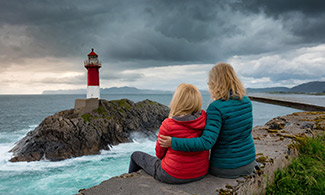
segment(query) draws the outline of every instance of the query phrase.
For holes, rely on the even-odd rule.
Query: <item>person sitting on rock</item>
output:
[[[208,150],[197,152],[186,152],[176,151],[171,148],[160,147],[157,139],[156,148],[156,157],[150,155],[143,152],[137,151],[132,154],[131,157],[129,169],[129,174],[144,168],[144,171],[158,180],[165,183],[176,184],[186,183],[202,179],[207,174],[209,165],[209,152]],[[163,121],[158,134],[158,139],[161,134],[181,138],[193,138],[201,135],[206,123],[206,111],[201,110],[202,102],[201,92],[192,84],[185,84],[183,83],[178,86],[173,96],[170,106],[170,110],[169,117]]]
[[[240,81],[231,65],[224,63],[219,63],[212,68],[209,73],[209,81],[208,83],[210,95],[214,101],[208,106],[207,113],[207,118],[206,125],[201,137],[186,139],[161,133],[159,141],[161,147],[170,147],[175,151],[193,152],[198,151],[203,151],[211,149],[210,164],[209,172],[213,175],[226,178],[236,178],[252,174],[258,166],[255,160],[255,147],[252,135],[252,126],[253,122],[252,109],[252,105],[250,99],[245,94],[245,89]]]

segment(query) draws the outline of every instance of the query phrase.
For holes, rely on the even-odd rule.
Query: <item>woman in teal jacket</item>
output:
[[[231,65],[224,63],[219,63],[212,68],[209,73],[209,90],[211,97],[214,101],[209,106],[207,110],[207,116],[206,125],[201,137],[195,138],[179,138],[164,136],[161,135],[159,142],[162,147],[172,147],[172,150],[189,152],[202,151],[211,149],[210,164],[210,173],[218,177],[235,178],[252,174],[257,166],[255,159],[255,148],[253,138],[251,134],[253,121],[252,110],[252,105],[250,99],[245,94],[245,89],[240,81]]]

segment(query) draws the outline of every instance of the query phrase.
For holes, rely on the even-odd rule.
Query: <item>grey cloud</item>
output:
[[[311,71],[309,71],[299,68],[293,68],[287,65],[289,64],[287,63],[279,64],[270,62],[270,64],[267,64],[266,61],[263,65],[258,68],[254,69],[253,67],[250,71],[242,72],[241,75],[245,77],[257,78],[255,79],[267,77],[273,82],[276,82],[288,80],[321,80],[325,77],[325,73],[324,71],[320,71],[315,67],[310,67],[310,69],[315,69]],[[289,67],[283,68],[281,68],[281,66],[287,66]]]
[[[86,76],[84,75],[80,75],[78,76],[64,77],[62,78],[50,77],[43,79],[33,80],[33,79],[28,81],[27,83],[36,84],[34,83],[47,84],[66,84],[79,85],[86,84]]]
[[[265,71],[265,68],[264,71],[255,71],[253,75],[251,74],[243,74],[243,76],[253,77],[254,78],[258,78],[269,77],[272,82],[276,82],[288,80],[321,80],[323,77],[320,75],[311,74],[307,74],[303,72],[299,73],[300,72],[288,72],[290,71],[281,72]]]
[[[268,16],[273,18],[276,20],[281,21],[283,28],[287,30],[294,35],[300,38],[298,43],[302,44],[319,43],[325,41],[324,31],[325,29],[325,1],[321,0],[284,0],[271,0],[273,1],[265,0],[252,0],[244,1],[244,0],[236,4],[238,8],[245,12],[256,13],[264,13]]]
[[[322,1],[280,1],[260,1],[256,0],[242,1],[183,0],[175,1],[167,0],[163,1],[137,0],[120,1],[116,0],[88,1],[84,0],[76,1],[39,1],[35,0],[21,1],[1,1],[0,6],[0,45],[4,45],[6,49],[0,51],[0,58],[24,64],[18,60],[25,58],[55,57],[60,58],[85,58],[90,48],[94,47],[103,62],[103,66],[113,74],[108,73],[103,69],[103,78],[117,78],[122,70],[167,65],[175,65],[195,63],[212,63],[225,60],[232,55],[249,55],[294,48],[308,43],[316,44],[324,41],[324,7]],[[138,75],[124,75],[123,78],[136,79],[142,76]],[[19,41],[14,45],[6,36]],[[260,17],[261,22],[254,25],[250,25]],[[76,70],[81,67],[76,64]],[[4,34],[2,29],[7,29]]]
[[[48,77],[43,79],[39,79],[35,78],[27,79],[23,82],[26,84],[60,84],[81,85],[86,85],[87,81],[86,70],[85,73],[77,76],[68,76],[59,78],[55,77]],[[100,75],[101,81],[117,81],[115,80],[126,82],[133,82],[143,77],[143,74],[139,73],[124,73],[112,71],[100,71]],[[1,79],[0,82],[3,84],[10,84],[15,82],[19,82],[21,80],[15,79]]]
[[[306,15],[313,15],[311,16],[322,14],[324,13],[325,6],[325,2],[322,0],[285,0],[286,1],[280,0],[271,0],[273,1],[265,0],[243,0],[238,3],[237,1],[237,5],[240,5],[240,7],[250,11],[257,12],[262,10],[266,12],[268,15],[277,16],[289,12],[301,12]]]
[[[325,27],[325,10],[324,12],[316,17],[315,16],[307,17],[304,15],[300,13],[291,13],[283,16],[283,21],[284,27],[290,29],[290,31],[301,39],[301,42],[308,43],[320,43],[325,41],[325,35],[324,37]]]
[[[118,71],[113,71],[109,69],[103,69],[101,70],[100,71],[100,76],[102,80],[106,80],[108,81],[115,80],[131,82],[136,81],[138,79],[142,78],[144,75],[141,73],[126,73]]]
[[[243,56],[239,56],[229,59],[229,62],[235,66],[235,68],[241,76],[251,79],[255,79],[268,78],[273,83],[287,83],[286,80],[292,83],[298,81],[305,82],[313,80],[324,80],[325,76],[325,72],[324,68],[325,58],[323,54],[325,51],[325,45],[323,44],[316,47],[307,47],[296,50],[286,51],[282,51],[282,53],[276,52],[267,54],[259,55]]]

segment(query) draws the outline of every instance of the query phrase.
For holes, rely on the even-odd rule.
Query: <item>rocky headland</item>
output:
[[[256,161],[261,163],[261,170],[258,170],[255,176],[250,176],[234,179],[219,178],[208,174],[206,177],[199,181],[180,185],[172,185],[161,183],[141,170],[135,173],[121,175],[107,180],[98,185],[88,189],[83,189],[79,191],[79,195],[100,195],[105,194],[134,195],[151,194],[162,195],[179,194],[184,195],[203,194],[201,195],[214,194],[228,195],[233,194],[241,195],[254,194],[264,194],[266,185],[272,183],[274,178],[274,171],[281,169],[290,164],[293,158],[297,156],[297,151],[298,143],[304,140],[306,136],[313,136],[324,132],[325,128],[325,112],[300,112],[272,119],[263,126],[255,126],[252,133],[256,148]]]
[[[109,101],[99,99],[99,107],[93,111],[81,115],[77,113],[72,109],[58,112],[44,119],[38,127],[31,131],[14,146],[9,152],[13,152],[13,158],[9,161],[13,162],[22,161],[38,161],[44,159],[52,161],[57,161],[80,156],[98,154],[103,149],[108,150],[110,146],[132,141],[130,135],[134,132],[138,132],[150,136],[155,136],[156,131],[158,130],[162,122],[168,115],[169,109],[167,106],[148,100],[135,103],[127,99]]]

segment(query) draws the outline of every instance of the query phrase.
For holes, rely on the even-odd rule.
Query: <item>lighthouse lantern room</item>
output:
[[[98,55],[94,52],[94,49],[92,49],[90,53],[88,55],[88,61],[87,59],[84,63],[84,65],[87,70],[87,99],[90,98],[96,98],[100,99],[100,95],[99,78],[99,68],[101,68],[101,63],[98,59]]]

